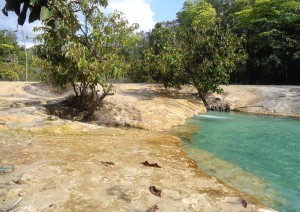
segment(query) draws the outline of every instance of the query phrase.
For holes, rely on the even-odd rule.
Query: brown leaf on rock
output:
[[[244,208],[247,208],[248,203],[247,202],[247,201],[243,199],[242,198],[241,203]]]
[[[105,165],[105,166],[114,165],[116,165],[114,163],[110,161],[108,162],[101,161],[101,163]]]
[[[157,164],[159,163],[150,163],[147,161],[141,163],[145,166],[160,168],[163,168]]]
[[[161,194],[162,190],[158,189],[154,186],[150,186],[149,189],[152,194],[157,196],[161,197]]]
[[[150,207],[145,211],[148,212],[157,212],[155,211],[159,209],[157,205],[152,205],[154,206]]]

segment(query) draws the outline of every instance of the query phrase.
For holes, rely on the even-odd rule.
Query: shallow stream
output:
[[[190,157],[196,161],[200,168],[207,173],[244,192],[249,193],[268,206],[280,211],[300,211],[300,120],[298,119],[253,115],[238,113],[226,113],[210,112],[202,116],[197,116],[188,120],[187,126],[193,126],[191,136],[183,136],[182,148],[187,152]],[[195,126],[199,127],[195,132]]]

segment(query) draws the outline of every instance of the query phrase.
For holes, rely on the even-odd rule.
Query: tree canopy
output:
[[[300,24],[300,2],[292,0],[256,0],[251,8],[244,9],[235,13],[237,21],[234,29],[241,33],[246,33],[247,37],[247,50],[249,54],[248,68],[250,73],[248,78],[255,80],[271,83],[273,82],[278,83],[283,82],[287,84],[293,83],[291,84],[299,83],[300,75]]]
[[[235,69],[238,64],[243,62],[245,58],[245,54],[242,44],[242,39],[235,35],[227,26],[223,26],[220,20],[217,16],[216,10],[207,1],[186,1],[183,10],[178,13],[178,22],[158,23],[149,35],[149,48],[145,49],[146,55],[146,59],[145,63],[149,70],[149,73],[154,80],[161,82],[167,87],[174,86],[179,87],[185,84],[191,84],[197,89],[199,96],[207,107],[208,107],[205,97],[208,92],[221,92],[220,84],[229,84],[230,74]]]
[[[17,42],[17,38],[14,32],[6,30],[1,30],[0,33],[0,80],[21,80],[25,78],[25,68],[24,63],[25,57],[23,48],[20,47]]]
[[[100,11],[101,2],[97,1],[82,0],[79,4],[71,4],[60,1],[53,5],[49,5],[49,10],[52,11],[50,16],[44,21],[45,25],[39,29],[43,32],[38,37],[42,44],[36,47],[40,57],[44,62],[45,66],[44,68],[48,69],[50,78],[55,85],[63,86],[69,83],[73,86],[74,91],[76,95],[74,100],[80,111],[87,110],[88,112],[87,116],[91,116],[96,108],[107,95],[113,91],[112,87],[108,82],[109,79],[113,79],[120,76],[125,65],[123,56],[121,53],[122,48],[127,45],[130,37],[138,25],[129,26],[127,21],[123,18],[121,12],[115,12],[107,16]],[[79,10],[84,21],[80,22],[76,13]],[[101,85],[100,91],[96,86]]]

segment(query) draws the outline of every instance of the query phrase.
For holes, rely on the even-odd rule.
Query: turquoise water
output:
[[[191,139],[184,139],[182,146],[185,151],[197,162],[201,169],[234,187],[250,194],[257,198],[261,202],[279,211],[300,211],[300,119],[282,118],[267,116],[259,116],[240,113],[229,113],[209,112],[203,117],[197,116],[187,121],[189,125],[199,125],[199,130],[193,133]]]

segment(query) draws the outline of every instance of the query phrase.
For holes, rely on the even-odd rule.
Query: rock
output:
[[[200,209],[200,208],[204,211],[215,211],[211,204],[207,200],[207,195],[205,194],[192,194],[190,197],[184,198],[181,200],[185,206],[191,208],[196,211]]]
[[[54,121],[58,120],[58,117],[54,116],[50,115],[52,116],[48,116],[47,120],[50,121]]]
[[[36,211],[32,205],[28,205],[30,206],[21,207],[17,209],[14,210],[17,212],[33,212],[37,211],[37,209]]]
[[[265,209],[261,208],[257,210],[259,211],[257,212],[277,212],[275,210],[269,209]]]
[[[0,125],[6,125],[6,121],[1,119],[0,120]]]
[[[23,174],[25,175],[22,175],[21,181],[30,181],[33,177],[34,176],[27,174]]]
[[[0,174],[10,173],[11,172],[14,170],[14,165],[8,164],[0,164]]]
[[[230,104],[226,101],[225,101],[220,98],[209,98],[208,101],[207,100],[209,107],[208,105],[208,110],[215,111],[220,111],[229,112],[230,110]]]

